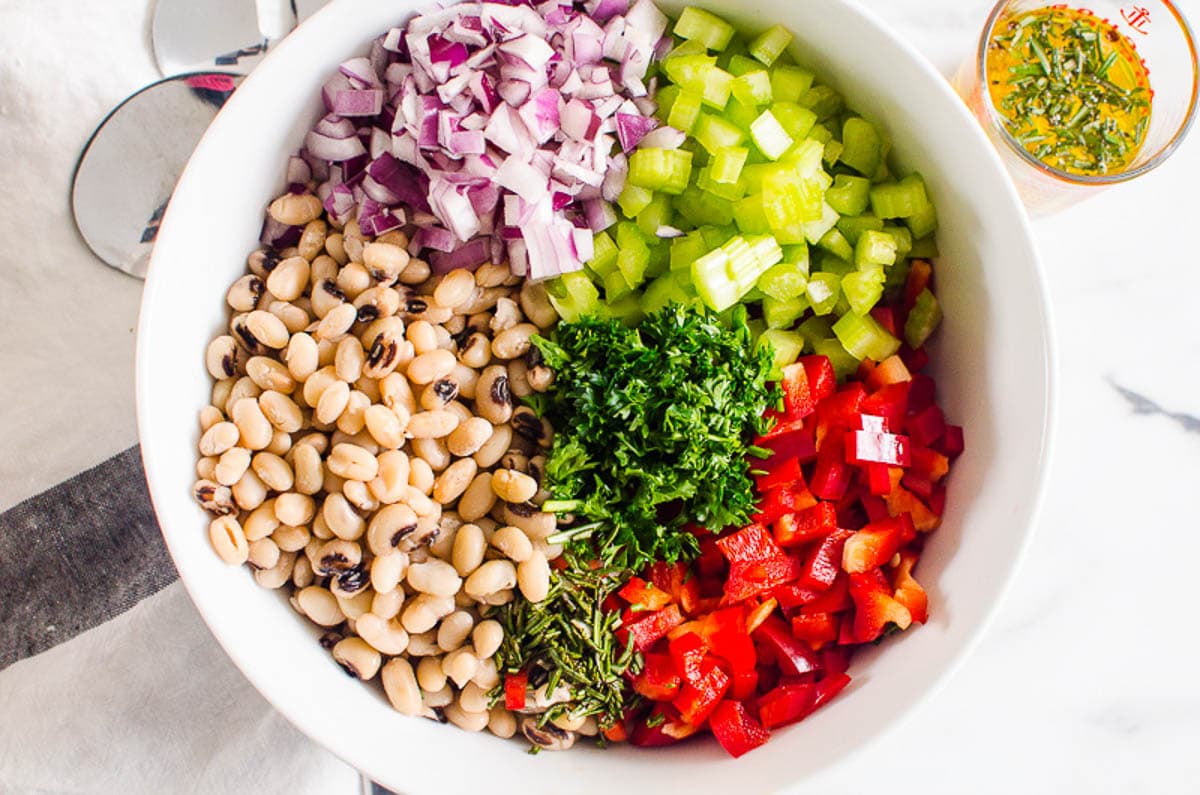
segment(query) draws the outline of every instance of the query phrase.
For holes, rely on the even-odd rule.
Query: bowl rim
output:
[[[843,767],[892,734],[940,692],[978,646],[1011,589],[1028,554],[1042,511],[1053,452],[1058,408],[1058,355],[1046,274],[1026,210],[996,148],[949,83],[932,62],[859,0],[833,0],[864,24],[889,39],[929,80],[930,88],[940,93],[949,113],[958,114],[987,155],[991,168],[1003,175],[1004,198],[1014,209],[1018,229],[1028,245],[1030,271],[1037,289],[1034,303],[1042,331],[1045,387],[1042,412],[1037,474],[1020,543],[998,579],[993,602],[981,611],[980,619],[965,633],[959,647],[949,655],[944,666],[906,708],[866,729],[843,754],[814,766],[809,775],[828,770],[833,765]],[[355,769],[377,780],[387,777],[385,771],[370,759],[356,759],[353,747],[335,731],[312,725],[298,708],[298,699],[273,698],[268,673],[230,642],[226,618],[211,611],[198,591],[201,584],[184,573],[187,568],[160,518],[160,531],[191,601],[223,651],[256,690],[297,729]],[[156,247],[152,255],[141,302],[137,331],[135,378],[137,421],[143,467],[156,516],[161,516],[159,493],[166,494],[167,485],[160,482],[159,458],[146,408],[151,379],[148,331],[160,285],[173,275]],[[333,0],[274,48],[232,96],[198,144],[175,188],[189,184],[232,119],[228,109],[250,101],[255,89],[273,71],[262,67],[303,52],[306,37],[296,32],[317,30],[353,7],[357,0]],[[160,229],[159,240],[170,236],[177,222],[168,205]],[[802,778],[786,784],[789,789],[801,784]]]

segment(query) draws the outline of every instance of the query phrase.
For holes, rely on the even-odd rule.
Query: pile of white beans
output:
[[[547,497],[539,486],[553,429],[515,399],[549,387],[554,379],[529,339],[558,319],[542,288],[514,277],[503,264],[433,276],[428,264],[407,254],[408,238],[398,230],[369,241],[353,220],[339,230],[324,218],[320,199],[308,193],[281,195],[268,209],[275,221],[304,228],[297,246],[280,251],[258,250],[248,258],[248,271],[228,290],[229,332],[210,343],[205,363],[215,381],[210,404],[202,409],[195,497],[213,515],[208,534],[216,553],[228,564],[248,564],[262,587],[290,589],[294,609],[327,630],[322,642],[348,674],[367,681],[379,676],[390,703],[401,713],[447,720],[461,728],[512,737],[519,719],[487,698],[501,680],[493,658],[503,639],[503,628],[488,613],[517,597],[539,602],[548,595],[551,561],[562,551],[545,540],[556,530],[555,517],[536,508]],[[594,722],[569,720],[541,745],[563,747],[576,731],[595,733]],[[552,699],[535,691],[531,703],[544,709]]]

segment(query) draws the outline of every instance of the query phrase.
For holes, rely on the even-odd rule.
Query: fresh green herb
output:
[[[683,526],[697,525],[717,531],[728,525],[745,523],[754,508],[755,494],[746,457],[755,433],[762,431],[762,412],[775,398],[765,383],[772,364],[769,348],[754,345],[742,306],[732,310],[727,328],[721,317],[701,307],[671,304],[630,329],[615,321],[591,317],[559,325],[554,340],[534,339],[547,364],[557,372],[547,413],[558,433],[546,469],[552,498],[543,509],[577,514],[586,524],[563,531],[556,540],[585,550],[603,562],[636,571],[656,559],[671,561],[696,554],[698,539]]]

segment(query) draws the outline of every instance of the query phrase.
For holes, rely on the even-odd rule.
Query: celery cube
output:
[[[659,277],[649,284],[644,291],[642,298],[643,309],[647,313],[652,313],[664,307],[670,303],[689,303],[690,297],[677,278],[675,274],[671,273]]]
[[[900,346],[900,341],[887,332],[871,315],[860,315],[850,312],[842,316],[833,326],[833,331],[838,340],[849,354],[860,360],[866,358],[876,361],[881,361],[896,353]]]
[[[797,330],[804,338],[807,346],[811,349],[820,341],[832,337],[832,320],[827,317],[819,317],[814,315],[802,322]]]
[[[701,42],[710,50],[721,51],[725,49],[734,35],[734,28],[728,23],[711,13],[689,5],[680,15],[674,28],[674,33],[682,38]]]
[[[860,268],[872,266],[884,266],[893,264],[896,260],[897,248],[896,239],[885,232],[868,230],[863,232],[859,238],[853,252],[855,265]]]
[[[663,61],[675,58],[698,55],[699,56],[708,56],[708,50],[702,42],[694,40],[685,40],[669,51]],[[716,58],[711,59],[715,62]]]
[[[910,229],[914,238],[925,238],[931,235],[937,228],[937,217],[934,205],[927,199],[926,204],[904,220]]]
[[[816,115],[813,111],[794,102],[777,101],[771,105],[770,110],[787,133],[795,140],[800,140],[806,137],[817,121]]]
[[[631,288],[637,288],[645,279],[646,269],[649,263],[649,252],[644,246],[640,248],[621,249],[617,261],[617,271]],[[607,292],[608,285],[607,279],[613,275],[609,274],[605,282]]]
[[[809,303],[806,297],[799,296],[783,301],[768,296],[764,298],[762,303],[763,315],[768,327],[772,329],[778,329],[791,328],[809,308]]]
[[[720,149],[738,145],[745,140],[745,134],[736,126],[723,118],[706,113],[702,113],[697,121],[694,133],[695,138],[709,154],[714,154]]]
[[[904,329],[905,339],[912,348],[919,348],[924,344],[936,329],[942,318],[942,311],[936,298],[927,287],[917,297],[914,305],[907,318]]]
[[[705,71],[703,79],[702,92],[702,97],[705,104],[717,109],[724,109],[729,99],[731,93],[734,76],[714,65]]]
[[[692,154],[686,150],[649,148],[636,150],[629,156],[629,169],[627,180],[630,184],[675,195],[681,193],[687,186],[691,172]]]
[[[776,264],[761,275],[755,287],[767,296],[776,300],[782,302],[804,295],[808,280],[807,257],[803,263],[787,261]]]
[[[844,108],[843,98],[829,86],[817,85],[809,89],[799,100],[800,104],[813,110],[817,115],[819,120],[824,120],[834,116]]]
[[[655,117],[660,121],[664,123],[670,124],[670,115],[674,107],[676,101],[682,90],[676,85],[665,85],[658,90],[654,97],[657,107],[655,113]]]
[[[644,319],[645,314],[642,308],[642,298],[639,294],[633,292],[623,295],[614,301],[608,301],[602,312],[607,316],[618,320],[628,327],[635,327]]]
[[[734,215],[733,203],[694,186],[690,186],[672,201],[676,210],[691,226],[716,225],[727,225],[733,222]]]
[[[655,238],[659,227],[672,225],[672,208],[670,198],[665,194],[655,194],[651,202],[636,217],[636,222],[639,229],[649,238]]]
[[[855,250],[838,229],[835,227],[826,232],[818,241],[817,245],[821,248],[844,260],[850,260],[855,254]]]
[[[757,61],[743,54],[732,54],[725,69],[736,77],[752,71],[757,71],[762,69],[762,65]]]
[[[762,332],[758,339],[758,345],[769,345],[773,355],[773,369],[781,374],[782,368],[795,362],[803,351],[804,339],[798,332],[785,330],[777,328],[768,328]]]
[[[728,184],[737,183],[750,150],[743,147],[724,147],[713,153],[713,158],[710,165],[710,178],[715,182]]]
[[[707,225],[703,226],[698,230],[701,234],[709,250],[718,247],[737,234],[737,228],[731,224],[725,225]]]
[[[700,94],[689,90],[680,90],[674,100],[666,120],[667,124],[685,132],[691,132],[701,112],[702,98]]]
[[[739,229],[744,233],[759,234],[771,232],[771,226],[765,213],[762,194],[751,194],[733,204],[733,217]]]
[[[843,148],[840,158],[843,163],[867,177],[874,175],[881,163],[881,138],[877,129],[872,123],[859,117],[851,117],[844,122],[842,138]]]
[[[912,248],[909,253],[910,257],[931,258],[937,257],[939,253],[935,237],[931,234],[916,240],[912,243]]]
[[[711,175],[711,166],[706,166],[697,171],[696,186],[709,193],[730,201],[736,201],[744,197],[746,190],[744,184],[734,180],[733,184],[716,182]]]
[[[884,225],[880,219],[870,214],[862,214],[862,215],[842,217],[837,223],[838,228],[852,245],[857,245],[858,241],[865,231],[881,231]]]
[[[807,138],[798,142],[786,153],[784,160],[796,173],[800,178],[819,178],[824,179],[821,161],[821,156],[823,145],[814,139]],[[821,185],[823,192],[827,186]]]
[[[723,311],[736,303],[739,297],[736,283],[727,274],[727,257],[724,249],[718,248],[698,259],[692,264],[692,282],[701,300],[714,311]]]
[[[763,180],[762,205],[769,224],[774,229],[785,229],[820,219],[823,214],[823,193],[816,182],[810,179],[797,179],[794,172],[784,170],[768,174]]]
[[[841,288],[841,277],[836,274],[823,272],[810,275],[806,288],[806,295],[816,315],[827,315],[832,311],[840,296]]]
[[[728,258],[727,271],[737,284],[742,297],[754,288],[758,280],[768,269],[781,261],[783,256],[782,250],[775,238],[769,235],[764,235],[746,239],[747,249],[735,252],[731,249],[726,250]]]
[[[602,277],[601,283],[605,291],[605,300],[610,302],[616,300],[621,296],[631,292],[632,287],[626,279],[620,270],[615,270]]]
[[[830,337],[816,341],[813,345],[814,353],[827,357],[830,361],[837,378],[841,380],[853,375],[859,367],[859,361],[847,352],[838,339]]]
[[[678,84],[681,88],[694,91],[698,93],[703,93],[704,76],[709,68],[715,68],[716,57],[700,54],[677,54],[673,53],[663,62],[662,67],[672,82]]]
[[[606,232],[601,232],[594,235],[593,242],[593,258],[586,264],[595,274],[602,276],[615,268],[618,252],[618,247]]]
[[[711,247],[707,245],[700,231],[692,231],[684,236],[672,240],[670,246],[670,270],[675,271],[685,269],[690,269],[692,263],[701,256],[709,251]]]
[[[616,243],[619,249],[626,249],[647,248],[647,237],[642,233],[634,222],[626,221],[620,221],[616,228]]]
[[[793,37],[790,31],[781,25],[776,24],[755,38],[749,45],[750,55],[769,67],[786,49]]]
[[[840,174],[835,176],[832,186],[826,191],[825,199],[838,213],[844,216],[857,216],[865,211],[869,203],[870,181],[866,178]]]
[[[636,185],[628,180],[617,199],[618,205],[626,217],[634,217],[649,205],[653,198],[653,191]]]
[[[911,232],[907,227],[887,225],[883,227],[883,232],[893,237],[896,243],[896,257],[897,261],[907,257],[912,249],[913,243],[913,237]]]
[[[772,91],[770,77],[765,70],[759,70],[746,73],[734,79],[731,90],[734,97],[744,104],[750,106],[758,106],[770,104],[772,100]]]
[[[793,144],[793,140],[788,134],[770,110],[765,110],[750,126],[750,134],[753,141],[761,152],[767,157],[773,160],[779,159]]]
[[[867,314],[882,297],[884,281],[883,269],[877,266],[869,270],[853,272],[845,275],[841,283],[842,292],[852,311],[861,315]]]
[[[774,100],[798,103],[800,99],[812,86],[814,78],[813,73],[795,66],[777,65],[771,72],[770,76]]]
[[[873,214],[880,218],[911,218],[931,207],[925,191],[924,182],[918,174],[912,174],[897,183],[887,183],[874,186],[870,192],[870,200]],[[913,230],[916,237],[922,237],[925,229]]]
[[[751,125],[761,112],[757,106],[744,103],[736,97],[732,97],[724,110],[722,118],[744,132],[749,130]]]
[[[574,322],[584,315],[596,313],[600,307],[599,293],[596,287],[584,273],[577,271],[564,274],[560,277],[547,283],[547,294],[552,304],[562,319],[567,322]]]

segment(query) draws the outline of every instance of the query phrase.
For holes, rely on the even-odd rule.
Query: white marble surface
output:
[[[1200,527],[1192,505],[1200,471],[1200,342],[1194,305],[1200,290],[1200,262],[1191,239],[1200,211],[1194,183],[1200,172],[1200,135],[1193,134],[1165,168],[1034,225],[1049,279],[1061,364],[1058,439],[1046,503],[1029,557],[989,633],[947,686],[901,726],[858,756],[801,787],[815,793],[1200,792],[1200,685],[1194,672],[1200,646],[1195,617]],[[148,0],[0,0],[0,183],[7,200],[0,227],[8,246],[0,278],[0,315],[6,335],[0,358],[0,511],[135,442],[132,400],[133,332],[141,284],[100,266],[73,233],[66,199],[74,156],[103,111],[155,76],[146,40]],[[228,712],[223,735],[230,746],[249,738],[312,767],[309,792],[349,791],[354,776],[287,727],[249,688],[210,640],[177,585],[125,616],[58,649],[0,672],[0,792],[69,791],[173,791],[172,781],[192,781],[203,791],[240,791],[232,780],[273,792],[283,780],[277,768],[254,772],[251,758],[209,744],[205,763],[196,767],[194,755],[163,758],[163,771],[132,783],[113,776],[82,779],[32,762],[57,758],[75,768],[101,767],[115,755],[197,743],[210,729],[189,714],[186,700],[144,690],[151,677],[146,649],[163,649],[180,676],[200,669],[242,709]],[[866,0],[946,73],[968,54],[990,3],[986,0]],[[7,708],[68,714],[82,690],[39,684],[40,670],[81,677],[90,658],[147,670],[141,685],[107,690],[92,721],[33,739],[24,735]],[[1200,0],[1180,0],[1183,13],[1200,20]]]

